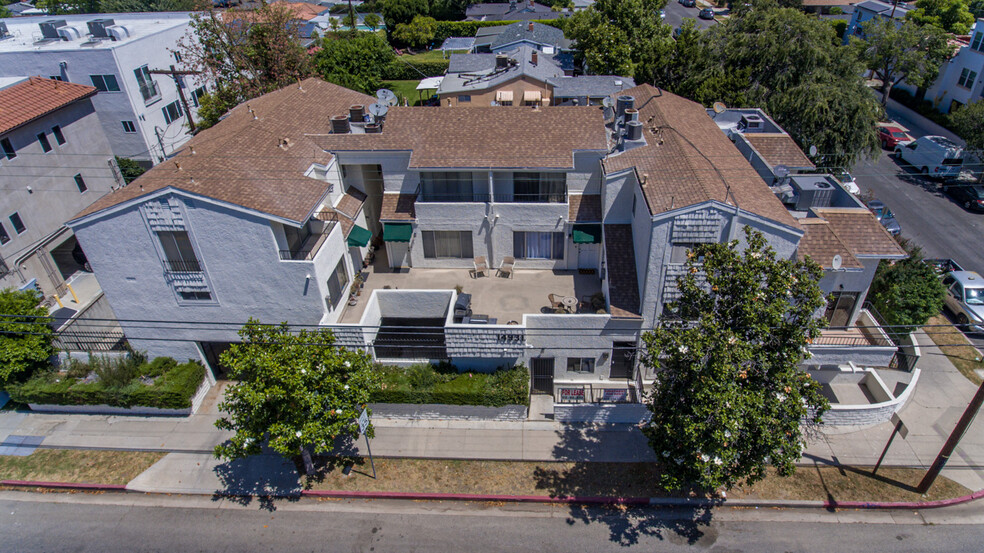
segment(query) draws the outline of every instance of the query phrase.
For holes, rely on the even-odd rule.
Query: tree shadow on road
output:
[[[551,497],[574,498],[619,498],[611,504],[606,505],[572,502],[569,507],[568,524],[605,524],[608,528],[611,541],[627,547],[636,544],[645,536],[681,544],[710,546],[716,539],[716,533],[710,526],[714,505],[721,503],[694,489],[669,494],[658,486],[659,466],[654,462],[616,463],[626,447],[648,446],[640,434],[641,442],[626,446],[626,439],[613,429],[618,428],[625,432],[640,432],[637,428],[624,425],[607,428],[603,425],[568,425],[558,432],[560,440],[553,453],[557,459],[570,461],[574,465],[561,469],[536,468],[537,487],[547,492]],[[681,505],[670,507],[648,506],[648,497],[677,497]]]
[[[299,473],[294,465],[293,461],[271,451],[258,455],[222,463],[214,467],[213,471],[222,486],[213,492],[212,501],[225,499],[244,506],[250,505],[255,499],[262,510],[275,511],[277,501],[289,501],[294,502],[299,500],[301,489]]]

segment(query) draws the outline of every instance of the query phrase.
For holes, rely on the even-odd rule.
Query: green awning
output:
[[[360,226],[354,225],[350,232],[347,241],[348,247],[365,247],[369,242],[372,236],[370,231]]]
[[[387,242],[409,242],[412,236],[412,224],[408,223],[384,223],[383,228],[383,239]]]
[[[601,243],[602,237],[602,228],[600,224],[575,224],[573,227],[573,242],[576,244],[594,244]]]

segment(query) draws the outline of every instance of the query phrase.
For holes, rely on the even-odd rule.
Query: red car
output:
[[[905,145],[914,140],[914,138],[907,134],[903,129],[892,126],[878,126],[878,137],[881,143],[882,148],[891,150],[900,145]]]

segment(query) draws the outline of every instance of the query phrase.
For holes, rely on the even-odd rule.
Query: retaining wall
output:
[[[642,404],[637,403],[613,404],[584,403],[586,404],[554,404],[554,420],[561,422],[621,423],[638,423],[650,420],[651,412]]]
[[[875,399],[890,398],[877,403],[862,405],[832,405],[830,410],[825,413],[822,418],[825,425],[834,426],[870,426],[889,421],[892,415],[902,408],[908,400],[917,385],[920,374],[920,369],[913,369],[912,378],[902,393],[897,397],[893,397],[891,392],[874,370],[865,375],[865,382]]]
[[[410,420],[467,420],[480,421],[484,420],[503,421],[526,421],[528,414],[528,407],[523,405],[508,405],[500,407],[471,406],[467,405],[425,404],[387,404],[375,403],[370,405],[373,418],[380,418]]]

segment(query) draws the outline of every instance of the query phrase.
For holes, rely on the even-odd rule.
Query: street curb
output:
[[[93,491],[126,491],[126,485],[99,484],[93,483],[80,483],[58,482],[11,480],[0,480],[0,485],[23,487],[32,487],[58,489],[69,489]]]

